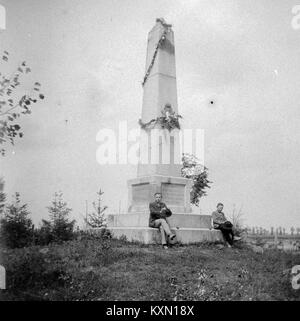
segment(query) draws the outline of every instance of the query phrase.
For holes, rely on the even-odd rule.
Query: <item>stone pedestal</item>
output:
[[[144,244],[161,244],[161,236],[159,230],[154,228],[144,227],[120,227],[116,226],[114,227],[110,227],[109,229],[113,236],[117,238],[120,238],[125,236],[128,241],[140,242]],[[221,232],[218,230],[209,229],[205,228],[182,228],[178,229],[171,227],[172,232],[176,234],[176,241],[182,244],[191,244],[203,242],[211,242],[211,243],[224,241]],[[94,233],[97,233],[97,229],[94,229]],[[127,216],[125,213],[123,216]]]
[[[191,213],[190,198],[190,191],[192,182],[188,179],[180,177],[174,177],[158,175],[154,175],[152,176],[141,177],[127,181],[128,185],[129,197],[128,201],[129,207],[128,212],[138,212],[149,213],[149,203],[154,201],[154,194],[158,192],[163,195],[163,202],[175,213]]]
[[[149,228],[149,203],[153,201],[155,192],[161,192],[163,196],[163,200],[172,211],[174,213],[168,219],[172,231],[176,236],[176,240],[183,244],[202,242],[210,242],[223,241],[222,232],[212,229],[212,220],[211,215],[206,215],[192,214],[190,204],[190,195],[191,181],[187,179],[178,177],[169,177],[156,175],[154,176],[137,178],[128,181],[129,197],[129,209],[127,214],[112,214],[108,215],[108,227],[114,237],[119,238],[125,236],[128,241],[136,241],[147,244],[156,243],[161,243],[161,236],[159,230],[154,228]]]
[[[176,241],[185,244],[201,242],[222,242],[223,238],[220,231],[212,229],[211,215],[205,215],[182,213],[174,213],[168,220],[172,231],[176,236]],[[161,241],[161,236],[158,229],[148,227],[149,219],[149,210],[146,212],[134,212],[123,214],[110,214],[107,221],[109,230],[110,230],[114,237],[119,238],[125,236],[128,241],[137,241],[146,244],[159,244]]]

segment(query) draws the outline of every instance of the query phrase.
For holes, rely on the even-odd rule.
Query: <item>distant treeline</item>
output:
[[[263,235],[283,235],[300,236],[300,227],[294,228],[296,227],[291,227],[288,229],[281,227],[271,227],[270,229],[266,229],[261,227],[247,227],[246,230],[248,234]]]

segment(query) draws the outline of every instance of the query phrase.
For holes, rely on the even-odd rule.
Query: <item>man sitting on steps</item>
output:
[[[166,235],[168,236],[171,241],[177,236],[171,232],[167,217],[171,216],[172,214],[171,210],[167,208],[166,204],[161,201],[162,199],[162,194],[160,193],[155,193],[154,198],[155,196],[155,201],[149,204],[150,213],[149,222],[149,227],[155,228],[159,228],[161,232],[162,244],[164,249],[168,248],[166,240]]]
[[[233,241],[237,241],[241,239],[241,237],[234,236],[233,230],[233,226],[231,222],[227,220],[223,212],[222,211],[224,206],[222,203],[218,203],[217,206],[217,211],[212,212],[213,226],[216,230],[217,229],[221,230],[222,233],[224,238],[227,243],[228,247],[230,247],[233,245]]]

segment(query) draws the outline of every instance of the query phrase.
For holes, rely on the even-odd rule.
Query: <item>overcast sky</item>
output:
[[[119,120],[127,120],[130,128],[136,128],[142,105],[142,82],[145,67],[147,36],[157,17],[163,17],[174,26],[179,113],[184,117],[183,128],[203,128],[205,132],[205,164],[209,169],[209,176],[213,183],[206,197],[201,200],[197,213],[210,214],[219,200],[225,204],[224,212],[230,216],[233,206],[242,207],[246,224],[253,226],[300,226],[300,165],[299,132],[300,105],[300,29],[292,29],[292,8],[299,3],[295,0],[192,1],[96,0],[0,0],[6,9],[7,29],[0,32],[0,49],[10,51],[10,71],[20,62],[26,60],[33,70],[24,85],[28,89],[31,81],[40,81],[46,99],[34,106],[32,115],[24,116],[21,122],[25,137],[13,147],[7,147],[7,157],[1,159],[1,174],[6,180],[5,188],[9,200],[13,192],[20,191],[22,200],[28,203],[35,223],[48,216],[47,207],[55,191],[61,190],[79,224],[85,211],[85,200],[93,201],[100,186],[104,192],[104,201],[109,207],[109,212],[125,212],[127,207],[127,180],[136,177],[136,167],[132,165],[99,165],[96,161],[96,133],[103,128],[117,129]]]

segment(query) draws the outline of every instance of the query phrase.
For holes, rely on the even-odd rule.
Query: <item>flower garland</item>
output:
[[[159,124],[163,129],[167,129],[170,131],[175,128],[180,129],[179,118],[182,118],[182,116],[177,114],[177,115],[174,114],[172,115],[158,117],[155,119],[153,119],[146,123],[143,123],[141,119],[139,119],[139,125],[140,125],[142,129],[146,130],[151,129],[157,124]]]
[[[164,31],[158,42],[156,46],[155,51],[150,64],[147,70],[142,83],[142,86],[144,86],[147,80],[155,61],[155,59],[157,55],[158,50],[160,46],[166,38],[167,31]]]

